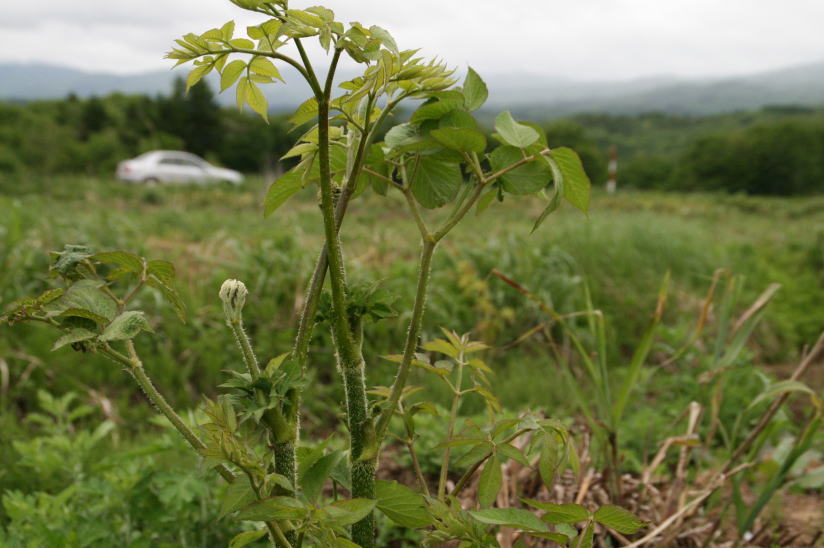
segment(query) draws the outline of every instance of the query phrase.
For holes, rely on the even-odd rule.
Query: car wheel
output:
[[[159,182],[158,178],[152,177],[148,177],[150,178],[146,178],[141,182],[147,186],[153,186],[157,185]]]

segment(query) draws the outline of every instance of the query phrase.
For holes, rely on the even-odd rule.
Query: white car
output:
[[[201,158],[193,154],[180,151],[151,151],[118,164],[116,174],[119,180],[131,183],[144,183],[148,184],[167,183],[199,183],[228,182],[234,184],[239,184],[243,182],[243,175],[236,171],[213,166]]]

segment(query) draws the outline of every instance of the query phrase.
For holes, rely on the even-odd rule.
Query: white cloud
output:
[[[824,59],[823,4],[820,0],[786,0],[782,3],[747,0],[512,0],[505,2],[486,0],[326,0],[324,4],[337,11],[340,20],[382,25],[394,34],[402,47],[421,47],[426,55],[439,55],[455,66],[470,64],[482,72],[528,72],[595,80],[659,75],[703,76],[744,73]],[[97,0],[41,0],[37,2],[5,2],[0,11],[0,61],[40,61],[102,71],[128,73],[169,67],[162,57],[175,38],[188,31],[201,31],[235,18],[240,26],[253,22],[255,16],[231,5],[227,0],[119,0],[111,3]],[[305,5],[293,0],[293,6]]]

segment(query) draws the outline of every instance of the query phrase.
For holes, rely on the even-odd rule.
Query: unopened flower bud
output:
[[[241,281],[233,279],[228,279],[222,284],[219,295],[223,305],[225,315],[228,321],[233,322],[240,322],[242,317],[242,311],[248,291],[244,283]]]

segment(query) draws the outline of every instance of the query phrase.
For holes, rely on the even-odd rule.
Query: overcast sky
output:
[[[426,56],[439,55],[456,67],[471,65],[482,73],[526,72],[589,80],[624,79],[661,75],[691,77],[737,75],[824,60],[824,0],[506,0],[324,0],[323,5],[335,10],[339,20],[381,25],[391,31],[402,48],[422,48]],[[167,68],[171,64],[162,58],[174,39],[189,31],[202,32],[234,18],[239,27],[256,22],[255,15],[237,8],[226,0],[1,0],[0,5],[0,61],[44,62],[103,72],[130,73]],[[320,3],[292,0],[291,7],[300,8]]]

